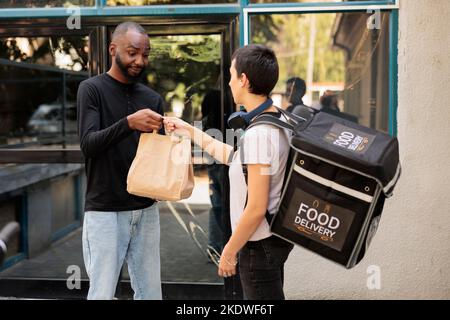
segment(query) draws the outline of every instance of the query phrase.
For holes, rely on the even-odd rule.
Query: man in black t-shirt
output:
[[[162,131],[163,101],[161,96],[151,89],[139,82],[146,66],[148,65],[149,39],[144,29],[138,23],[126,22],[116,26],[109,49],[112,60],[112,65],[108,72],[83,81],[79,87],[77,99],[78,125],[81,149],[85,157],[87,181],[83,230],[83,253],[86,269],[91,282],[87,299],[113,299],[121,268],[125,259],[128,264],[131,283],[135,299],[161,299],[160,262],[159,250],[160,232],[158,204],[153,200],[128,194],[126,182],[128,171],[136,153],[140,132]]]

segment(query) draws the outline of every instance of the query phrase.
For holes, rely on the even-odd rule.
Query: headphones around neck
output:
[[[269,97],[265,102],[250,112],[240,111],[232,113],[228,119],[228,125],[231,129],[236,130],[240,129],[245,130],[249,126],[252,119],[260,114],[273,105],[273,102]]]

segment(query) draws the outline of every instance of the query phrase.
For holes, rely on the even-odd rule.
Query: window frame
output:
[[[349,4],[348,2],[334,3],[312,3],[260,4],[254,4],[248,5],[242,10],[241,17],[242,24],[240,35],[240,46],[249,44],[250,36],[250,16],[255,15],[284,14],[306,14],[329,13],[356,12],[366,12],[369,10],[377,10],[389,12],[391,17],[389,27],[389,110],[388,131],[390,135],[397,136],[397,120],[398,96],[398,18],[398,12],[400,8],[400,0],[394,0],[390,1],[356,1]],[[248,4],[248,0],[242,0],[240,1]]]
[[[108,52],[101,43],[108,37],[108,25],[114,24],[126,17],[130,17],[139,22],[137,17],[161,17],[174,18],[203,17],[207,21],[212,16],[234,16],[239,17],[239,22],[230,22],[230,30],[228,34],[231,48],[248,44],[250,32],[249,16],[257,14],[300,14],[334,12],[364,11],[377,9],[390,12],[391,16],[389,28],[390,39],[389,44],[390,59],[389,64],[389,134],[397,136],[398,76],[398,35],[400,0],[335,2],[295,3],[278,3],[250,4],[248,0],[236,0],[236,3],[230,4],[128,6],[111,7],[106,5],[106,0],[95,0],[95,6],[85,7],[79,7],[79,13],[89,27],[80,31],[64,28],[66,19],[73,13],[69,8],[60,7],[50,8],[0,8],[0,27],[4,27],[0,35],[15,36],[86,35],[86,29],[91,47],[90,68],[90,74],[95,75],[106,69],[108,58]],[[21,149],[2,149],[0,151],[0,163],[84,163],[84,158],[80,150],[60,149],[37,150]],[[7,267],[22,259],[28,251],[27,242],[24,240],[28,232],[28,224],[25,213],[27,209],[27,203],[26,194],[18,194],[21,198],[21,224],[23,229],[22,242],[24,246],[21,253],[7,261]],[[224,62],[230,64],[231,55],[222,57]],[[225,104],[231,103],[231,97],[225,96]],[[56,238],[68,231],[65,230],[53,236]],[[223,70],[225,77],[229,76],[227,68]],[[79,202],[77,210],[82,210]],[[223,199],[226,203],[227,196]],[[74,228],[73,224],[68,228]]]
[[[90,21],[97,18],[114,20],[131,16],[173,17],[173,18],[218,16],[231,15],[239,16],[239,34],[236,40],[240,46],[247,44],[249,40],[250,29],[249,16],[259,14],[298,14],[378,10],[389,11],[391,15],[389,30],[390,36],[389,86],[390,90],[389,103],[389,134],[397,136],[397,121],[396,117],[398,101],[398,65],[397,61],[398,53],[398,12],[400,8],[400,0],[364,1],[338,2],[287,3],[250,4],[250,0],[237,0],[236,4],[194,5],[166,5],[144,6],[124,6],[114,7],[106,6],[106,0],[96,0],[94,7],[80,7],[80,15]],[[79,34],[83,31],[71,30],[63,27],[49,28],[48,22],[55,20],[62,22],[72,13],[67,8],[13,8],[11,9],[0,9],[0,24],[8,23],[12,20],[26,19],[31,22],[37,18],[45,18],[43,22],[21,24],[17,27],[16,32],[12,32],[14,27],[7,30],[9,37],[12,33],[21,36],[31,36],[55,34],[62,35],[74,35]],[[25,162],[40,162],[45,156],[47,161],[55,163],[60,162],[83,162],[79,151],[63,150],[41,150],[37,151],[10,149],[2,149],[0,153],[0,162],[5,163],[4,159],[12,160],[14,152],[16,155],[14,163],[18,158]],[[96,66],[91,66],[91,74],[96,74],[107,64],[107,52],[98,52],[97,42],[107,36],[105,26],[99,26],[93,27],[88,21],[89,37],[94,36],[99,40],[90,43],[94,46]],[[39,28],[39,23],[43,23],[43,28]]]
[[[362,9],[372,7],[387,9],[399,9],[399,0],[361,1],[341,2],[339,3],[322,1],[324,2],[304,3],[271,3],[251,4],[249,0],[238,0],[234,3],[189,5],[158,5],[136,6],[106,6],[107,0],[96,0],[94,6],[76,6],[80,11],[82,17],[134,16],[138,15],[143,16],[177,16],[184,15],[239,14],[243,15],[244,9],[248,12],[255,10],[282,10],[285,12],[292,10],[326,10],[352,10],[352,8]],[[71,8],[58,7],[50,8],[27,8],[20,7],[16,8],[0,8],[0,18],[12,19],[17,18],[40,18],[44,17],[48,18],[67,17],[72,14]]]
[[[5,146],[0,148],[0,164],[15,163],[84,163],[84,159],[79,150],[75,150],[60,148],[42,148],[37,150],[18,148],[9,148]],[[39,28],[38,26],[33,25],[33,27],[27,28],[9,28],[5,29],[0,32],[0,37],[48,37],[57,35],[60,36],[88,36],[90,46],[95,49],[89,53],[89,61],[99,61],[98,52],[95,45],[98,37],[98,28],[92,26],[80,30],[69,32],[71,31],[64,28],[58,29]],[[91,63],[88,71],[89,77],[96,73],[97,63]],[[73,74],[73,71],[65,70],[60,70],[62,77],[64,77],[68,74]],[[57,68],[42,66],[43,71]],[[41,68],[37,64],[35,68]]]
[[[89,44],[92,49],[89,56],[89,77],[107,71],[109,58],[108,49],[104,44],[108,39],[111,26],[123,21],[125,17],[111,19],[103,18],[99,20],[92,18],[86,19],[86,26],[80,30],[69,30],[65,28],[57,28],[51,27],[51,23],[55,21],[59,24],[63,23],[64,19],[47,19],[31,24],[29,19],[17,19],[7,27],[1,28],[2,23],[0,19],[0,37],[32,37],[61,35],[84,36],[89,36]],[[150,34],[161,35],[168,33],[161,28],[170,23],[171,28],[177,30],[176,34],[184,34],[186,26],[205,25],[209,21],[214,21],[207,28],[196,31],[195,34],[203,34],[216,33],[221,35],[222,41],[222,87],[226,85],[225,79],[229,77],[227,65],[231,64],[229,51],[230,53],[240,44],[235,37],[237,33],[237,14],[231,15],[219,15],[217,19],[205,16],[187,17],[175,23],[169,17],[163,17],[158,21],[157,28]],[[77,149],[53,148],[42,148],[37,150],[20,148],[10,148],[6,147],[0,147],[0,164],[17,163],[84,163],[85,159],[81,151]],[[226,92],[222,98],[223,103],[222,108],[227,111],[232,105],[232,96]],[[145,20],[142,16],[141,19],[133,19],[147,27]],[[229,41],[229,46],[225,45],[223,41]],[[20,27],[24,25],[28,27]]]

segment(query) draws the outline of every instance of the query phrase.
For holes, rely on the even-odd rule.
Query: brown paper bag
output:
[[[132,194],[159,200],[175,201],[187,198],[191,195],[194,185],[194,178],[193,167],[191,159],[191,143],[189,139],[177,138],[167,135],[160,135],[156,133],[141,133],[138,147],[136,155],[129,170],[127,180],[127,191]]]

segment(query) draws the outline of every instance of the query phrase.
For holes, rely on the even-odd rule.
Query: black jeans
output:
[[[284,300],[283,284],[284,280],[284,265],[294,245],[275,236],[270,237],[259,241],[248,241],[246,245],[242,248],[239,254],[239,269],[244,297],[247,300]]]

